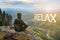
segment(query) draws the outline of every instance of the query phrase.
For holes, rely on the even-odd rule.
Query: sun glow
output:
[[[48,6],[43,9],[47,12],[49,12],[53,11],[53,7],[49,6]]]

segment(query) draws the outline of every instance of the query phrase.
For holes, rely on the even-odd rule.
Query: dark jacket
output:
[[[22,21],[24,20],[19,20],[15,19],[14,23],[15,31],[16,31],[20,32],[25,30],[28,26]]]

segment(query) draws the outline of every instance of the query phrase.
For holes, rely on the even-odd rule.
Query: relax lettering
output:
[[[42,14],[34,14],[34,19],[38,21],[45,21],[52,22],[56,23],[55,17],[56,19],[56,14],[46,14],[45,16]]]

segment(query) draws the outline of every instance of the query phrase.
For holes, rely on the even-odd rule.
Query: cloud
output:
[[[14,2],[18,1],[21,2],[19,1],[29,3],[33,2],[33,0],[0,0],[2,2]]]
[[[3,6],[4,8],[4,5],[9,6],[13,7],[12,6],[14,7],[15,6],[19,6],[22,7],[20,6],[29,7],[35,7],[33,5],[43,4],[41,3],[47,1],[45,0],[1,0],[0,3],[1,6],[0,7]]]
[[[18,7],[22,8],[27,7],[31,7],[33,6],[29,3],[24,2],[20,1],[10,1],[12,0],[8,1],[7,0],[5,1],[0,1],[0,8],[6,8],[4,7],[8,8],[6,7],[11,8],[9,7],[14,8],[20,8]]]
[[[60,7],[60,1],[58,0],[0,0],[0,8],[25,8],[25,9],[27,8],[30,9],[28,8],[33,9],[35,8],[36,9],[49,9],[47,8],[55,9],[59,9]]]
[[[34,4],[33,6],[39,10],[39,9],[46,10],[60,10],[60,1],[58,0],[52,0],[54,1],[50,0],[47,0],[43,2],[38,4]]]

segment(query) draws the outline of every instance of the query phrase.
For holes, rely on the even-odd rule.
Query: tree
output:
[[[2,10],[0,8],[0,14],[2,14]]]
[[[2,10],[0,8],[0,26],[2,26]]]

